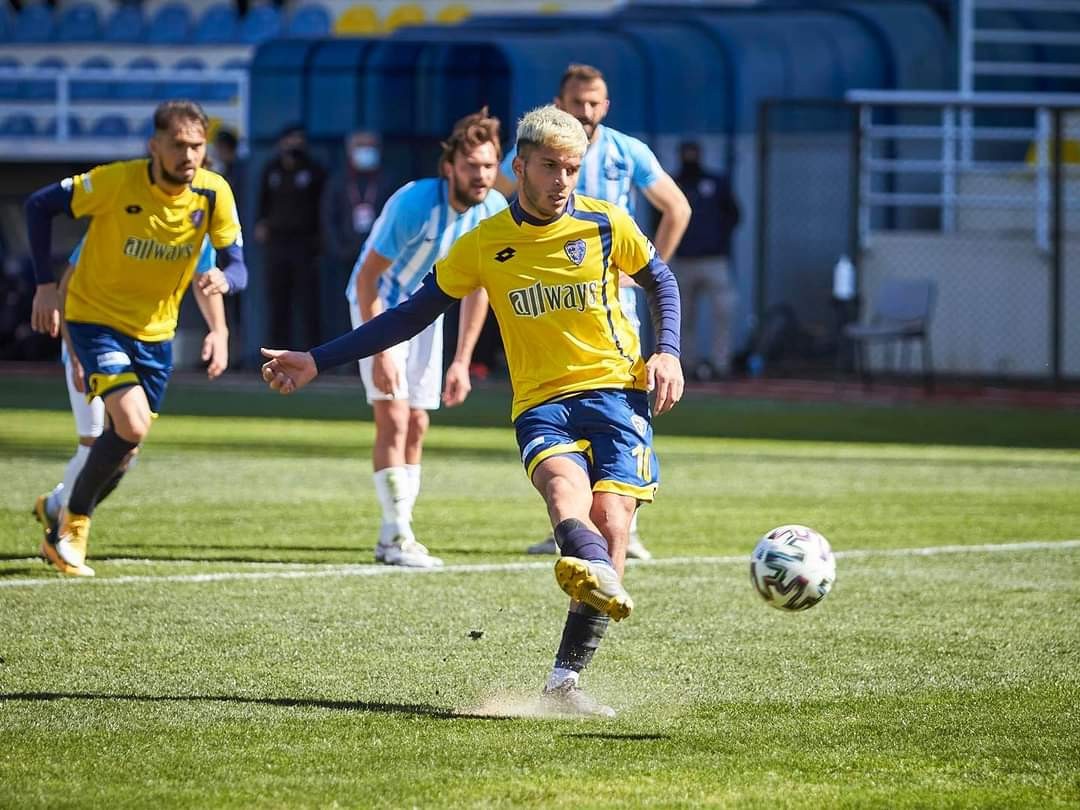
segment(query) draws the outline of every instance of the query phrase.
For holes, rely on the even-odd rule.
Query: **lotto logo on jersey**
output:
[[[509,291],[508,298],[516,316],[536,318],[549,312],[574,310],[583,312],[596,304],[599,294],[599,282],[591,281],[560,285],[544,285],[538,282],[529,287]]]
[[[194,254],[194,245],[188,244],[166,245],[151,239],[142,239],[130,236],[124,243],[123,254],[128,257],[143,260],[157,260],[170,261],[191,259]]]

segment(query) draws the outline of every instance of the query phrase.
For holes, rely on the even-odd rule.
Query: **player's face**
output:
[[[555,106],[574,116],[582,125],[591,143],[597,128],[608,112],[609,102],[606,84],[602,79],[586,80],[574,80],[568,81],[559,97],[555,99]]]
[[[458,211],[482,203],[495,182],[498,171],[498,157],[495,145],[488,141],[467,152],[456,150],[452,161],[447,164],[451,203]]]
[[[552,219],[564,213],[570,195],[576,186],[582,159],[580,155],[563,152],[547,147],[537,147],[530,150],[525,157],[517,156],[514,161],[514,169],[519,181],[519,200],[528,213],[541,219]]]
[[[198,120],[176,119],[168,130],[156,132],[150,140],[149,147],[152,156],[155,178],[165,186],[180,187],[190,184],[194,177],[196,171],[204,162],[206,150],[206,132]]]

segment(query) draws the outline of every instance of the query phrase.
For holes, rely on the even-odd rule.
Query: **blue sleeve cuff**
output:
[[[24,210],[36,282],[38,285],[44,284],[57,283],[52,266],[52,220],[57,214],[64,213],[72,217],[71,203],[73,192],[69,185],[66,189],[60,182],[40,189],[32,194],[26,201]]]
[[[217,250],[217,265],[222,271],[229,284],[229,294],[235,294],[245,289],[248,281],[248,271],[245,263],[242,249],[239,244],[234,243],[228,247]]]
[[[656,341],[656,351],[670,354],[676,357],[680,357],[681,305],[677,281],[669,266],[658,257],[654,257],[645,267],[631,276],[646,292]]]
[[[421,287],[410,298],[350,332],[310,350],[320,374],[327,369],[377,354],[418,334],[458,300],[444,293],[436,283],[434,273],[429,273]]]

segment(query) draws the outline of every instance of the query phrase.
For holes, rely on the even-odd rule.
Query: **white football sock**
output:
[[[49,516],[55,518],[59,515],[60,510],[66,506],[75,481],[82,470],[91,449],[90,446],[79,444],[74,454],[67,464],[62,482],[57,484],[48,497],[46,504],[46,510]]]
[[[393,526],[398,529],[406,529],[410,523],[408,507],[410,500],[411,488],[406,468],[401,466],[394,466],[375,471],[373,478],[378,499],[381,507],[383,524]]]
[[[420,491],[421,481],[421,464],[406,464],[404,468],[408,477],[410,488],[410,495],[407,506],[407,512],[408,518],[411,522],[414,508]]]
[[[633,514],[631,522],[629,528],[629,535],[633,538],[637,536],[638,532],[638,515],[640,510],[635,510]]]

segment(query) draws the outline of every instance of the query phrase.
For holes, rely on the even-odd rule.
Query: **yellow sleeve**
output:
[[[634,275],[647,266],[657,254],[655,248],[649,239],[643,234],[635,221],[623,210],[612,206],[611,213],[613,228],[613,240],[612,259],[620,271],[629,275]]]
[[[216,199],[213,212],[213,216],[208,228],[208,235],[214,248],[219,249],[228,247],[235,243],[242,246],[243,242],[235,198],[227,181],[219,175],[214,175],[213,187],[216,193]]]
[[[114,209],[114,199],[127,178],[127,163],[113,163],[95,167],[86,173],[76,175],[61,182],[65,188],[69,184],[72,191],[71,209],[74,217],[79,218],[103,213]]]
[[[475,228],[456,240],[447,255],[435,264],[436,281],[440,289],[451,297],[462,299],[481,285],[479,256],[478,229]]]

